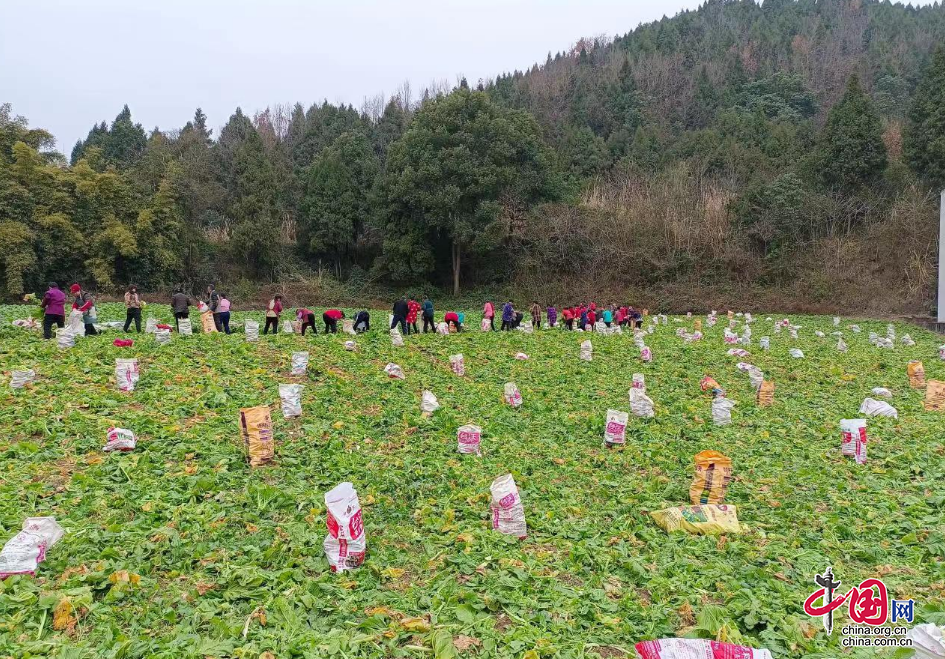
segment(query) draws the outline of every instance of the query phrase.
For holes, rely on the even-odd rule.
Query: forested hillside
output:
[[[412,92],[407,84],[393,98],[368,98],[360,109],[323,103],[235,111],[217,135],[199,109],[183,128],[144,130],[125,107],[112,122],[96,124],[65,158],[54,151],[49,133],[31,128],[6,105],[0,112],[0,238],[7,248],[0,256],[2,293],[10,298],[37,289],[45,279],[79,280],[105,291],[132,282],[151,290],[180,282],[303,280],[327,274],[356,290],[432,283],[458,291],[473,286],[565,298],[627,293],[668,306],[703,306],[735,298],[743,304],[855,309],[878,312],[921,311],[931,303],[937,246],[937,192],[945,183],[945,49],[945,11],[939,4],[918,8],[868,0],[711,1],[694,11],[646,25],[617,38],[590,37],[524,72]],[[300,96],[318,96],[318,90],[299,90]]]

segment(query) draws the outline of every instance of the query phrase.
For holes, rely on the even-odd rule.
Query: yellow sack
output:
[[[694,325],[694,331],[701,331],[702,329],[702,320],[700,319],[695,319],[694,322],[693,327]]]
[[[945,410],[945,382],[933,380],[929,380],[927,384],[925,398],[923,405],[927,411],[941,411]]]
[[[919,389],[924,388],[926,384],[924,369],[923,365],[921,361],[910,361],[907,366],[907,373],[911,387]]]
[[[254,467],[262,465],[272,461],[274,457],[274,444],[272,424],[269,407],[264,406],[240,409],[240,427],[242,438],[248,454],[250,465]]]
[[[690,487],[690,500],[693,505],[706,504],[718,504],[723,502],[728,485],[732,477],[732,466],[731,459],[717,451],[702,451],[694,456],[695,466],[695,474]]]
[[[727,317],[730,321],[731,320],[733,319],[735,315],[733,311],[729,310],[727,312]]]
[[[708,535],[740,532],[740,528],[737,518],[735,505],[697,505],[676,507],[650,513],[657,524],[667,532],[681,530],[691,533]]]
[[[203,333],[212,333],[217,332],[216,326],[214,320],[212,311],[207,311],[201,314],[202,329]]]
[[[757,395],[757,404],[761,407],[767,407],[773,405],[773,398],[775,387],[774,381],[763,381],[758,390]]]

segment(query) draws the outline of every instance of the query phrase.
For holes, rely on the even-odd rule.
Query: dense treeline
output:
[[[125,106],[112,123],[98,123],[71,151],[69,162],[53,150],[52,138],[2,106],[0,117],[0,281],[7,297],[38,288],[45,279],[81,280],[104,291],[132,281],[147,288],[224,279],[270,281],[325,271],[350,282],[465,284],[513,284],[537,291],[654,287],[676,282],[746,283],[775,287],[801,282],[805,295],[827,299],[852,286],[879,280],[917,306],[928,296],[929,258],[934,252],[935,191],[945,180],[945,50],[933,51],[945,38],[945,11],[937,4],[919,9],[868,0],[712,0],[699,9],[641,27],[622,37],[585,39],[539,66],[478,83],[427,89],[415,100],[406,86],[391,99],[372,98],[360,109],[329,104],[277,106],[250,116],[238,108],[216,136],[200,109],[182,129],[145,131]]]

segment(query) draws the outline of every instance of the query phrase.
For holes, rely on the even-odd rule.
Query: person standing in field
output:
[[[490,301],[486,301],[483,308],[483,317],[488,320],[490,325],[491,331],[495,331],[494,321],[495,311],[494,304]]]
[[[317,327],[315,324],[315,317],[313,312],[306,308],[301,308],[297,310],[297,320],[301,323],[300,332],[304,336],[307,328],[311,327],[313,334],[317,334]]]
[[[530,313],[534,329],[540,329],[541,323],[541,308],[537,301],[534,301],[530,308]]]
[[[179,330],[179,321],[182,319],[189,319],[189,309],[192,303],[189,297],[184,291],[182,285],[175,288],[171,298],[171,309],[178,332]]]
[[[222,330],[220,320],[218,306],[219,308],[219,295],[216,290],[214,284],[209,284],[207,291],[207,304],[212,314],[215,326],[218,332]]]
[[[420,333],[417,324],[417,318],[422,306],[414,299],[412,297],[408,302],[408,309],[406,319],[409,334],[411,332],[415,334]]]
[[[182,319],[189,319],[189,308],[192,304],[190,299],[183,291],[183,287],[178,287],[172,296],[171,304],[177,330],[179,333],[179,321]]]
[[[123,331],[127,333],[132,322],[134,322],[137,334],[141,332],[141,309],[142,303],[138,294],[136,286],[133,285],[129,287],[124,296],[124,301],[126,308],[126,317]]]
[[[219,326],[223,328],[223,331],[227,334],[231,333],[229,325],[231,314],[230,315],[231,304],[225,293],[219,295],[218,305],[217,308],[219,320]]]
[[[546,310],[547,320],[548,326],[555,329],[557,320],[557,309],[553,306],[549,305]]]
[[[514,308],[511,301],[507,301],[503,306],[501,331],[508,331],[514,328],[514,322],[516,315]]]
[[[48,340],[52,338],[52,326],[55,325],[59,328],[63,328],[65,324],[64,306],[66,297],[56,282],[50,282],[40,305],[44,312],[43,325],[43,337]]]
[[[430,332],[435,332],[434,311],[434,307],[432,302],[427,296],[422,305],[423,329],[424,334],[428,332],[428,326]]]
[[[325,327],[325,333],[338,333],[337,324],[340,319],[344,318],[344,313],[337,309],[328,309],[323,314],[323,320]]]
[[[267,335],[271,326],[273,333],[278,334],[280,316],[283,309],[283,298],[281,294],[276,294],[270,301],[268,306],[263,334]]]
[[[405,297],[401,296],[393,305],[392,309],[393,317],[390,329],[392,330],[399,324],[401,329],[401,333],[405,335],[408,333],[406,323],[406,319],[408,312],[408,304]]]
[[[85,326],[85,331],[86,335],[97,335],[98,333],[94,326],[97,319],[95,314],[94,299],[92,295],[84,291],[79,284],[75,283],[70,287],[70,291],[74,297],[72,309],[82,313],[82,319]]]

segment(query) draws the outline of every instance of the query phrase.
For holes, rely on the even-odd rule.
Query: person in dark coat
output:
[[[394,329],[399,323],[401,333],[406,336],[408,332],[406,321],[409,310],[407,299],[402,295],[394,304],[392,309],[393,319],[390,329]]]

